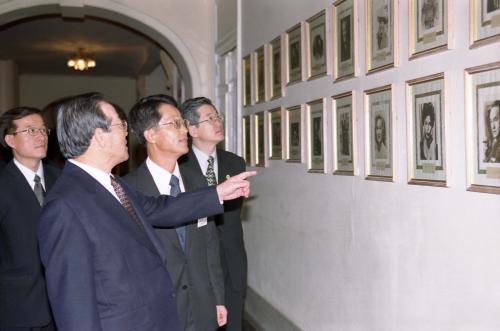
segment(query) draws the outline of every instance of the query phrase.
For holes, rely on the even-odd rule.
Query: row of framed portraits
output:
[[[243,106],[281,97],[283,92],[283,81],[288,85],[299,82],[304,78],[308,80],[327,75],[327,62],[333,63],[333,76],[335,80],[347,79],[356,76],[357,30],[357,6],[364,2],[352,0],[338,0],[331,6],[331,11],[323,10],[305,21],[297,24],[267,44],[262,46],[242,59],[243,87]],[[395,17],[397,0],[365,0],[366,10],[365,24],[366,28],[366,68],[367,74],[396,66],[396,39],[398,29]],[[448,0],[409,0],[409,51],[410,59],[449,48]],[[495,41],[500,39],[500,0],[470,0],[470,46],[474,47]],[[327,37],[328,31],[332,31],[332,37]],[[327,47],[331,40],[331,51]]]
[[[268,159],[284,160],[288,162],[307,163],[308,172],[327,173],[327,160],[332,161],[332,173],[343,175],[355,175],[358,161],[356,157],[359,146],[356,141],[356,90],[345,93],[312,101],[305,104],[289,107],[281,107],[243,117],[242,130],[243,154],[247,164],[265,167]],[[500,62],[465,70],[466,82],[466,95],[467,177],[467,190],[500,194]],[[446,81],[444,73],[406,81],[408,183],[436,186],[447,186],[446,133]],[[364,98],[365,176],[369,180],[393,181],[395,152],[394,147],[397,111],[393,106],[393,85],[388,85],[363,91]]]

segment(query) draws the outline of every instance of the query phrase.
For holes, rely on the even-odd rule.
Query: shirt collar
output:
[[[183,183],[178,164],[176,163],[173,173],[171,173],[157,164],[152,160],[148,157],[146,160],[146,165],[151,174],[160,194],[170,194],[170,181],[172,174],[176,176],[179,180],[180,187],[181,189],[181,193],[185,191]]]
[[[45,187],[44,174],[42,163],[40,162],[38,169],[35,173],[30,169],[25,166],[20,162],[16,159],[14,157],[13,161],[14,163],[18,168],[31,186],[33,188],[35,184],[34,181],[35,175],[37,175],[40,177],[42,186]]]
[[[192,149],[197,159],[203,174],[207,174],[206,173],[208,166],[208,158],[211,156],[214,158],[214,170],[215,168],[215,171],[218,164],[217,159],[217,155],[216,148],[211,155],[209,155],[205,154],[204,152],[199,149],[193,144]],[[217,170],[215,173],[217,174]]]

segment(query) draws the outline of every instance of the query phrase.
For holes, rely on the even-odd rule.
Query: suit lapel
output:
[[[11,176],[12,180],[15,184],[23,193],[27,198],[30,204],[25,207],[29,208],[34,208],[41,209],[40,204],[37,199],[32,188],[22,173],[12,160],[5,167],[4,171],[9,172]]]
[[[224,162],[224,156],[217,148],[217,155],[218,175],[218,183],[220,183],[224,181],[225,180],[227,175],[230,175],[230,170],[226,168],[226,162]]]

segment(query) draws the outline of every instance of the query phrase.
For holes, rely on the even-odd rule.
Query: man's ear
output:
[[[195,125],[192,125],[188,126],[188,131],[189,135],[193,138],[197,138],[198,136],[198,132],[199,128]]]
[[[14,135],[10,134],[6,134],[8,135],[5,135],[4,139],[7,145],[12,149],[14,149],[15,146],[14,141]]]
[[[147,143],[152,143],[153,145],[156,141],[156,139],[157,137],[155,128],[152,128],[145,130],[143,134],[144,134],[144,137]]]
[[[96,128],[94,132],[94,134],[92,138],[91,143],[92,145],[92,141],[96,143],[98,146],[102,148],[103,147],[106,145],[105,133],[107,133],[101,128]]]

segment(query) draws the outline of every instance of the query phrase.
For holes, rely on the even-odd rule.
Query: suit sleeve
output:
[[[209,279],[213,293],[214,293],[215,301],[217,305],[225,305],[224,294],[225,296],[224,282],[224,278],[221,265],[220,256],[220,245],[217,230],[215,226],[215,222],[213,220],[208,222],[207,227],[207,234],[206,238],[207,242],[207,260],[209,276]]]
[[[78,220],[78,216],[63,200],[52,201],[44,207],[39,223],[39,230],[38,234],[41,259],[45,268],[47,286],[49,298],[58,329],[67,331],[78,330],[87,330],[100,331],[101,327],[98,314],[94,278],[95,271],[93,265],[91,245],[85,231]]]
[[[173,227],[182,225],[195,219],[216,215],[223,212],[223,206],[220,202],[217,194],[215,186],[202,188],[198,190],[181,194],[176,197],[164,195],[157,197],[148,197],[127,185],[129,193],[134,195],[133,200],[141,206],[140,210],[145,214],[146,220],[154,226],[161,227]]]

